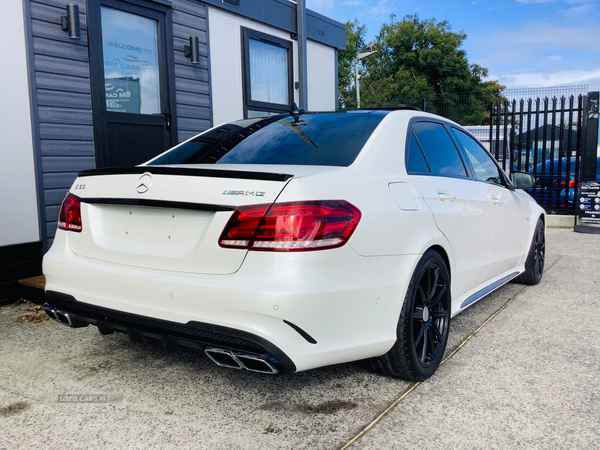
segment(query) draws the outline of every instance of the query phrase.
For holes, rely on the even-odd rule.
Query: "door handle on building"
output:
[[[171,127],[172,114],[171,113],[170,109],[166,109],[163,115],[165,117],[166,121],[166,127],[167,131],[170,131]]]

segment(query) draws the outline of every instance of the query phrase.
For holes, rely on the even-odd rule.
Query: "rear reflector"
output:
[[[69,231],[81,232],[82,228],[81,213],[81,199],[73,194],[69,193],[65,198],[62,203],[59,215],[58,224],[58,229]]]
[[[336,248],[345,244],[353,233],[361,218],[361,212],[347,201],[328,200],[322,201],[293,202],[244,206],[237,208],[225,228],[218,243],[221,247],[245,249],[264,251],[303,251]]]

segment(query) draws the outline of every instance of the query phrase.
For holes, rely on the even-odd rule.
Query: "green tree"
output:
[[[356,92],[354,82],[354,60],[359,52],[363,51],[365,44],[364,38],[366,33],[366,29],[365,25],[360,25],[356,19],[352,21],[345,22],[346,28],[346,50],[338,52],[338,84],[339,102],[342,107],[347,108],[356,108]]]
[[[391,22],[382,25],[374,49],[378,52],[362,61],[361,94],[361,107],[420,106],[425,98],[427,111],[443,115],[463,124],[482,124],[489,120],[489,102],[501,99],[501,91],[505,88],[494,81],[482,81],[488,76],[488,70],[476,64],[470,64],[465,51],[461,48],[466,36],[465,32],[454,33],[448,21],[422,20],[416,15],[407,16],[401,21],[395,21],[395,17],[391,15]],[[346,38],[355,44],[348,55],[353,57],[360,51],[364,51],[364,29],[356,20],[346,24],[351,33]],[[340,93],[355,93],[353,80],[340,77]],[[348,108],[356,103],[344,97]]]

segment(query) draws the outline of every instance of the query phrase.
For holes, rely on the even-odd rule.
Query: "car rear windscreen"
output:
[[[295,118],[288,115],[273,116],[257,119],[251,119],[225,124],[215,128],[169,150],[147,164],[152,165],[195,164],[262,164],[348,166],[353,162],[370,136],[385,116],[381,113],[332,113],[330,114],[306,114]]]

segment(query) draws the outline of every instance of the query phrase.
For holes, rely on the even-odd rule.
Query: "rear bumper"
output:
[[[387,352],[395,342],[398,318],[409,280],[420,255],[361,257],[349,246],[317,252],[284,253],[248,252],[241,267],[236,273],[226,276],[206,276],[195,274],[152,270],[104,262],[76,255],[70,250],[65,232],[57,232],[53,246],[45,256],[43,266],[48,294],[55,292],[75,298],[65,308],[86,305],[140,317],[162,324],[166,323],[193,329],[218,330],[219,339],[199,339],[200,344],[217,344],[221,347],[239,349],[238,343],[227,345],[222,336],[232,335],[260,345],[265,351],[280,361],[286,372],[301,371],[323,366],[379,356]],[[162,331],[150,330],[153,334],[187,340],[184,336],[175,336]],[[137,323],[126,325],[138,329]],[[98,321],[98,315],[87,318]]]
[[[96,325],[103,333],[117,331],[161,340],[168,345],[172,343],[203,351],[207,348],[217,347],[234,351],[254,354],[263,357],[271,362],[279,374],[292,373],[296,371],[296,367],[289,357],[273,344],[258,336],[240,330],[194,321],[183,324],[123,312],[84,303],[77,301],[73,296],[52,291],[47,291],[45,308],[49,315],[54,318],[49,311],[55,309],[68,313],[71,318],[68,325],[75,328],[90,325]]]

